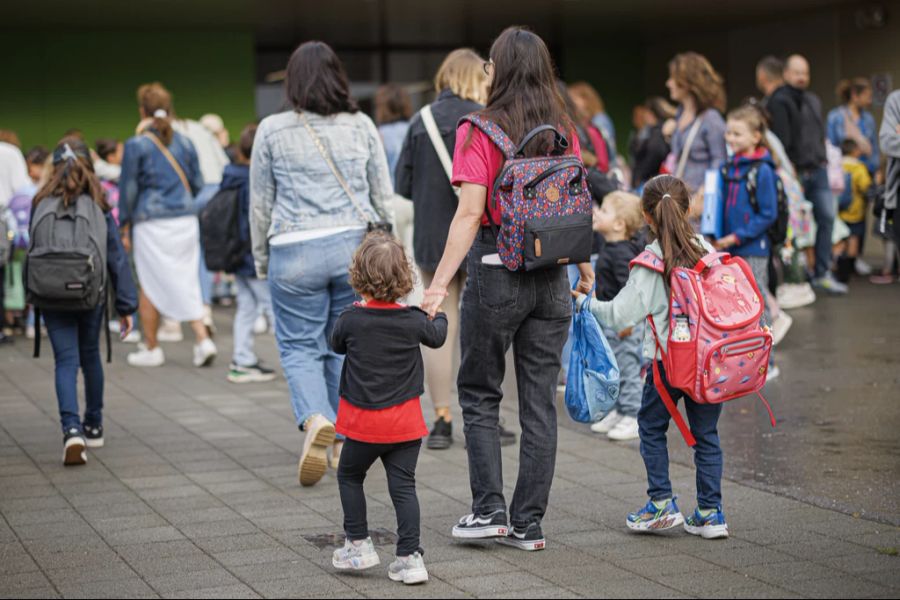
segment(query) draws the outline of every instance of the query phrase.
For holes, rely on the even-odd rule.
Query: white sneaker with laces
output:
[[[620,413],[614,409],[599,421],[591,425],[591,431],[602,434],[609,433],[623,417]]]
[[[136,344],[140,343],[142,340],[142,336],[140,332],[141,331],[133,330],[122,340],[123,343]]]
[[[786,283],[778,287],[777,292],[777,298],[780,308],[785,309],[796,309],[814,303],[816,299],[816,295],[809,283],[791,284]]]
[[[268,329],[268,323],[266,317],[262,315],[259,315],[254,323],[253,330],[254,335],[262,335],[266,333]]]
[[[195,367],[207,367],[212,365],[217,355],[217,349],[215,344],[210,338],[206,338],[199,344],[195,345],[193,351],[193,363]]]
[[[617,441],[627,441],[639,438],[639,429],[637,417],[623,416],[615,426],[609,431],[607,435],[610,440]]]
[[[405,585],[410,585],[422,583],[428,581],[428,573],[425,567],[423,559],[419,552],[416,552],[411,555],[406,557],[401,557],[397,556],[395,561],[390,564],[388,573],[389,577],[392,581],[402,581]]]
[[[857,257],[854,262],[854,268],[857,274],[861,276],[868,276],[872,274],[873,270],[871,266],[865,261],[861,258]]]
[[[169,319],[164,319],[157,333],[157,341],[165,343],[175,343],[183,341],[183,334],[180,322]]]
[[[144,344],[139,344],[137,352],[129,353],[127,357],[128,364],[135,367],[157,367],[162,366],[165,362],[165,357],[162,348],[158,346],[150,351]]]
[[[781,342],[792,325],[793,320],[783,309],[774,320],[772,324],[773,345],[777,346]]]
[[[362,570],[370,568],[380,564],[380,559],[376,551],[371,538],[366,539],[353,542],[346,540],[344,546],[338,549],[333,552],[333,565],[336,569],[345,570]]]

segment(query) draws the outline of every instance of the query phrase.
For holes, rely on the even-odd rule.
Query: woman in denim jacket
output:
[[[197,155],[189,140],[172,129],[170,117],[172,110],[171,95],[160,83],[153,83],[139,87],[138,96],[142,120],[135,135],[125,143],[120,182],[119,217],[126,245],[133,244],[135,267],[141,288],[139,313],[146,345],[127,356],[130,366],[159,367],[166,361],[157,337],[161,313],[174,321],[189,321],[196,337],[193,360],[196,367],[211,365],[217,352],[203,323],[204,311],[199,280],[199,227],[194,207],[194,196],[203,186]]]
[[[352,101],[344,68],[332,48],[321,42],[306,42],[293,53],[287,66],[286,91],[294,109],[267,117],[259,125],[252,153],[250,180],[250,224],[253,253],[258,277],[269,279],[276,324],[276,338],[297,424],[306,435],[297,473],[302,485],[315,485],[326,471],[326,450],[334,441],[339,382],[343,359],[331,351],[327,341],[337,317],[356,300],[347,275],[352,256],[366,232],[367,221],[393,221],[388,203],[393,191],[383,146],[375,125]],[[335,443],[331,465],[336,466],[341,444]]]

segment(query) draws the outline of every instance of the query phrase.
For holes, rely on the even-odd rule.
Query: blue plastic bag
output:
[[[584,423],[593,422],[600,419],[613,409],[618,399],[619,391],[619,369],[613,352],[595,317],[587,308],[588,302],[584,301],[580,310],[576,303],[573,318],[572,349],[567,378],[565,397],[565,404],[571,418],[576,421]]]

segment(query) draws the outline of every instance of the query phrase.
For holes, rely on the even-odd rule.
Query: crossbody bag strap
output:
[[[683,177],[691,148],[699,131],[702,121],[702,113],[696,117],[694,123],[689,131],[675,172],[675,175],[678,179]]]
[[[164,156],[170,164],[178,176],[187,192],[193,194],[187,178],[181,166],[169,150],[155,134],[149,131],[145,131],[143,134],[151,140]]]
[[[318,151],[325,161],[348,197],[358,212],[364,223],[370,223],[371,219],[353,195],[348,184],[339,171],[324,146],[321,140],[312,127],[305,113],[301,112],[300,119],[310,135]]]
[[[420,112],[423,123],[431,143],[435,150],[442,165],[448,180],[451,182],[451,186],[457,196],[460,194],[460,189],[452,185],[452,160],[448,152],[445,144],[441,136],[432,112],[430,105],[425,105]]]

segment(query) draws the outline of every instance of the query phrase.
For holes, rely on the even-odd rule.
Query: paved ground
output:
[[[840,365],[834,350],[857,331],[874,336],[876,320],[839,321],[846,313],[830,300],[798,318],[798,331],[819,332],[834,319],[842,323],[830,336],[784,349],[784,362],[796,371],[770,392],[783,423],[771,433],[759,408],[749,404],[727,411],[722,430],[736,432],[726,451],[730,478],[725,484],[726,509],[733,535],[728,541],[706,542],[678,532],[653,538],[630,535],[623,526],[624,514],[642,501],[645,485],[642,465],[634,446],[615,446],[597,439],[562,415],[558,466],[545,529],[550,547],[533,555],[494,545],[461,545],[450,540],[449,529],[470,503],[466,465],[461,439],[447,452],[423,452],[418,470],[423,520],[423,542],[432,579],[426,586],[410,590],[387,580],[383,566],[360,575],[335,575],[330,565],[331,545],[340,534],[341,514],[333,472],[313,489],[301,489],[296,482],[296,459],[301,439],[292,421],[284,382],[243,387],[226,384],[222,365],[208,371],[189,368],[189,344],[167,346],[168,366],[157,370],[135,370],[124,365],[125,346],[118,345],[107,383],[107,447],[91,453],[87,467],[63,470],[51,360],[32,360],[25,342],[0,350],[0,597],[396,597],[900,597],[900,528],[811,505],[812,500],[855,511],[853,471],[873,455],[884,483],[859,489],[861,501],[889,519],[897,499],[897,390],[880,392],[881,414],[851,411],[857,418],[837,422],[849,400],[873,398],[872,390],[898,376],[895,361],[888,378],[876,367],[854,380]],[[395,524],[381,469],[372,472],[368,485],[370,526],[380,528],[382,563],[391,560],[390,533]],[[693,474],[687,466],[673,465],[673,477],[685,511],[692,507]],[[516,471],[517,448],[506,448],[503,453],[509,485]],[[884,329],[885,348],[897,348],[897,329]],[[262,340],[263,355],[275,363],[271,338]],[[858,295],[880,305],[897,295]],[[863,425],[872,435],[853,441],[849,434]],[[809,361],[796,358],[796,348],[819,352]],[[829,468],[837,471],[842,484],[829,488]],[[861,352],[860,360],[878,361],[883,354]],[[517,420],[510,404],[503,409],[510,424]],[[231,347],[227,334],[218,336],[224,351]],[[227,312],[216,315],[227,326]],[[798,397],[798,385],[810,393]]]

